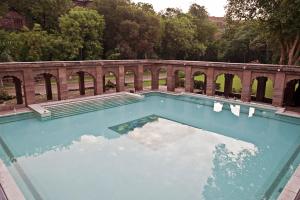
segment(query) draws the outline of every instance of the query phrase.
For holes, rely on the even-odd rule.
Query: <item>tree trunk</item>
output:
[[[285,65],[286,56],[285,45],[283,41],[281,41],[280,44],[281,53],[280,58],[279,64],[281,65]]]
[[[288,58],[288,65],[295,65],[297,60],[298,60],[299,51],[299,47],[300,43],[299,40],[299,33],[298,33],[295,39],[291,45],[289,45],[290,49],[289,47]]]
[[[284,65],[288,64],[289,65],[297,65],[300,61],[300,34],[298,33],[296,37],[292,42],[290,41],[281,41],[280,44],[280,48],[281,52],[279,64]]]

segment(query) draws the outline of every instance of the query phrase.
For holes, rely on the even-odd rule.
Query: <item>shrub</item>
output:
[[[8,94],[4,89],[0,89],[0,102],[7,101],[13,99],[13,97]]]

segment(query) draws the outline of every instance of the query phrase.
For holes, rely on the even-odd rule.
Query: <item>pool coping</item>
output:
[[[300,198],[300,164],[284,188],[277,200],[299,200]]]
[[[3,192],[5,196],[2,198],[9,200],[26,200],[23,194],[18,186],[10,173],[2,160],[0,158],[0,184],[2,188]]]
[[[172,92],[166,91],[152,90],[148,90],[150,91],[146,91],[136,92],[139,94],[144,95],[142,94],[153,93],[158,93],[171,95],[176,96],[181,96],[183,95],[197,97],[204,99],[216,101],[220,101],[224,103],[238,104],[244,106],[255,107],[253,108],[263,109],[276,112],[275,113],[275,114],[289,117],[296,118],[300,118],[300,113],[290,112],[285,109],[286,108],[281,107],[277,107],[270,105],[262,103],[256,102],[244,102],[238,99],[227,98],[219,96],[209,96],[201,94],[198,94],[186,92]]]

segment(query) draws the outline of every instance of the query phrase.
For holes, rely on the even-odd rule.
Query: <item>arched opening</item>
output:
[[[288,107],[300,107],[300,79],[296,79],[289,81],[286,85],[284,96],[284,105]]]
[[[192,83],[192,89],[193,93],[202,94],[206,94],[206,75],[204,73],[200,72],[195,72],[193,75],[192,80],[193,78]]]
[[[143,89],[146,90],[151,90],[152,88],[152,73],[150,69],[145,69],[143,75]]]
[[[95,95],[95,80],[93,76],[88,73],[83,71],[79,71],[69,76],[67,81],[68,85],[68,98],[74,98],[82,96],[91,96]]]
[[[116,77],[115,73],[111,72],[106,72],[103,77],[103,89],[104,93],[113,93],[117,92],[117,84],[116,86],[117,80],[117,75]]]
[[[0,110],[11,110],[15,108],[16,107],[22,107],[24,106],[23,89],[22,81],[16,77],[12,76],[5,76],[1,79],[0,80]]]
[[[273,93],[273,81],[267,77],[261,76],[263,77],[258,77],[254,79],[252,85],[251,100],[259,102],[270,103],[272,103]]]
[[[135,91],[136,86],[137,88],[136,83],[137,85],[136,78],[134,71],[130,70],[129,70],[125,72],[125,91],[130,92],[135,92]]]
[[[185,72],[181,70],[176,70],[178,71],[175,71],[174,81],[175,87],[175,92],[184,92],[185,90]]]
[[[34,77],[35,87],[35,102],[43,102],[47,101],[58,100],[58,94],[57,81],[55,77],[51,74],[45,73],[41,74],[38,74],[38,75]]]
[[[167,70],[165,68],[161,68],[161,70],[160,68],[158,74],[159,78],[158,76],[159,80],[159,90],[163,91],[167,91]]]
[[[229,97],[236,98],[241,98],[242,86],[242,82],[238,75],[230,74],[224,73],[226,74],[221,74],[217,76],[215,83],[215,95],[223,96],[227,98]]]

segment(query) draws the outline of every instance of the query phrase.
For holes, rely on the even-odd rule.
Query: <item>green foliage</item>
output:
[[[7,91],[6,91],[2,88],[0,88],[0,103],[6,101],[13,99],[13,97],[8,94]]]
[[[210,46],[215,39],[215,34],[217,30],[216,26],[209,21],[207,12],[204,7],[194,4],[190,8],[189,13],[185,14],[177,9],[168,8],[162,15],[164,24],[162,44],[161,46],[162,50],[162,57],[168,59],[185,59],[196,60],[205,59],[207,54],[206,53],[207,48]]]
[[[300,60],[300,0],[282,0],[278,1],[262,0],[248,0],[244,1],[236,0],[229,0],[227,8],[227,17],[229,21],[246,20],[251,21],[254,19],[259,21],[262,29],[268,37],[268,39],[273,45],[273,51],[280,49],[280,64],[299,64]]]
[[[7,0],[2,0],[2,2],[0,4],[0,20],[2,16],[7,12],[8,8],[8,4]]]
[[[36,23],[41,25],[43,29],[47,30],[48,31],[53,31],[57,30],[58,26],[58,21],[59,17],[69,11],[72,6],[73,5],[72,0],[20,0],[9,0],[9,6],[20,13],[24,14],[31,25],[35,24]]]
[[[299,64],[300,60],[300,0],[282,0],[278,1],[258,0],[228,0],[227,13],[228,24],[225,31],[217,29],[216,25],[210,21],[205,7],[197,4],[192,4],[187,14],[176,8],[169,8],[162,12],[156,13],[151,4],[143,3],[134,3],[130,0],[94,0],[92,6],[88,8],[74,7],[72,0],[2,0],[0,6],[0,18],[10,9],[15,10],[26,17],[28,27],[11,33],[0,29],[0,61],[23,61],[56,60],[117,59],[154,59],[158,58],[218,61],[243,62],[257,61],[264,63]]]
[[[9,37],[9,33],[3,30],[0,30],[0,61],[9,61],[11,60],[10,56],[10,52],[8,47],[11,45],[10,42]]]
[[[105,54],[107,58],[115,57],[116,53],[123,59],[130,58],[151,58],[155,57],[155,48],[158,44],[160,40],[160,30],[161,28],[160,19],[153,9],[152,5],[141,3],[136,4],[123,0],[95,0],[95,6],[99,13],[103,14],[106,22],[106,27],[104,37]]]
[[[66,53],[67,53],[70,59],[84,60],[89,59],[100,59],[102,55],[103,49],[102,42],[104,27],[105,25],[103,17],[97,13],[97,11],[79,7],[75,7],[67,14],[63,16],[59,19],[59,26],[61,30],[62,36],[65,41],[67,41],[67,45],[69,48]]]
[[[257,21],[244,21],[246,22],[234,23],[230,24],[227,28],[220,42],[220,53],[219,55],[221,60],[232,62],[242,62],[247,63],[253,61],[258,61],[261,63],[271,63],[271,54],[268,48],[268,44],[265,38],[260,29],[259,25]]]
[[[40,25],[36,24],[35,24],[32,30],[25,29],[21,32],[20,33],[16,33],[14,32],[10,34],[10,38],[11,44],[8,49],[9,49],[10,55],[15,61],[28,61],[47,60],[49,41],[49,36],[47,32],[42,30]]]
[[[202,52],[202,45],[195,41],[196,31],[196,27],[188,16],[181,16],[181,15],[169,17],[169,12],[167,15],[168,16],[164,21],[164,31],[162,41],[162,57],[169,59],[187,59],[189,51],[198,51]]]

